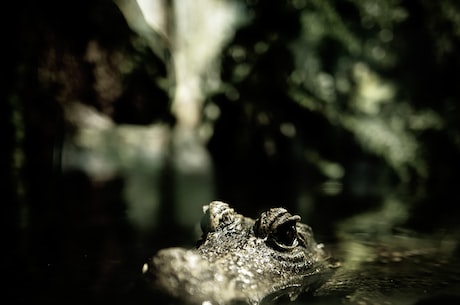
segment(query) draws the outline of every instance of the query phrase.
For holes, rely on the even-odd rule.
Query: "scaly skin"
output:
[[[152,258],[147,271],[154,277],[154,286],[187,303],[198,304],[231,304],[237,302],[243,302],[251,304],[261,304],[287,294],[292,301],[304,291],[311,291],[322,285],[331,274],[333,269],[321,244],[316,244],[310,227],[300,222],[300,216],[289,214],[284,208],[274,208],[265,212],[256,220],[238,214],[226,203],[215,201],[204,207],[205,214],[202,223],[203,235],[196,249],[171,248],[161,250]]]

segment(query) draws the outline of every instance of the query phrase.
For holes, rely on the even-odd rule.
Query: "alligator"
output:
[[[390,242],[393,247],[387,247],[385,242],[369,239],[346,239],[340,245],[333,247],[337,257],[321,243],[316,242],[311,227],[301,222],[300,216],[290,214],[285,208],[270,208],[254,219],[239,214],[225,202],[214,201],[203,207],[204,216],[201,223],[202,235],[195,249],[168,248],[158,251],[143,267],[143,273],[156,290],[168,295],[182,304],[222,305],[237,304],[268,304],[281,300],[294,301],[300,296],[315,296],[307,302],[311,304],[324,302],[325,297],[344,303],[355,304],[412,304],[422,296],[430,297],[435,288],[439,291],[460,283],[460,272],[446,272],[452,268],[448,256],[436,256],[440,253],[452,252],[453,243],[442,246],[420,246],[420,242],[410,245],[414,239],[399,238]],[[445,279],[444,274],[451,274]]]

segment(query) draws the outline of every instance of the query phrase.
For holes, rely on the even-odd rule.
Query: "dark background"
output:
[[[213,198],[229,202],[239,212],[255,218],[262,209],[282,205],[301,215],[322,240],[334,242],[340,230],[377,234],[403,230],[425,234],[457,235],[459,210],[460,89],[459,76],[460,7],[457,1],[253,1],[241,2],[251,17],[238,31],[222,52],[222,89],[208,95],[204,104],[218,107],[220,115],[212,120],[213,134],[205,144],[212,160],[212,178],[202,180],[213,189]],[[159,123],[173,130],[176,123],[167,92],[157,80],[167,77],[168,67],[128,25],[118,7],[111,1],[46,1],[11,1],[2,15],[1,142],[2,212],[2,272],[7,290],[0,298],[10,304],[33,302],[84,304],[101,301],[124,304],[128,302],[151,303],[144,291],[137,289],[142,263],[159,248],[175,245],[192,245],[196,237],[192,226],[177,222],[176,213],[186,215],[206,202],[193,202],[189,210],[175,203],[175,172],[169,157],[164,158],[154,186],[159,192],[158,220],[147,230],[140,230],[126,218],[125,175],[118,173],[96,179],[79,167],[65,168],[61,159],[64,148],[78,134],[79,126],[65,115],[72,103],[87,105],[119,125],[151,126]],[[392,94],[372,104],[370,110],[358,103],[361,87],[367,84],[388,88]],[[93,84],[105,78],[109,87],[118,86],[120,92],[112,97]],[[90,43],[97,44],[101,57],[88,58],[87,51]],[[103,67],[108,72],[101,77],[96,67]],[[367,83],[360,83],[360,75],[368,75]],[[123,68],[123,61],[131,65],[128,73]]]

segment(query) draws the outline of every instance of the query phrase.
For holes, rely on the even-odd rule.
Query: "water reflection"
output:
[[[126,216],[133,226],[142,232],[150,232],[159,225],[160,211],[165,208],[160,206],[167,196],[166,191],[175,194],[168,200],[176,204],[168,210],[174,213],[173,219],[174,223],[185,228],[191,229],[199,222],[201,204],[214,199],[213,171],[212,164],[208,151],[201,145],[196,133],[192,130],[184,129],[177,129],[173,131],[166,125],[157,124],[148,126],[128,125],[115,125],[110,118],[82,105],[73,105],[72,109],[68,111],[69,120],[75,123],[78,128],[77,133],[72,137],[67,137],[62,154],[62,165],[64,172],[75,170],[80,170],[86,173],[90,178],[98,183],[103,183],[117,178],[124,179],[123,198],[126,203]]]

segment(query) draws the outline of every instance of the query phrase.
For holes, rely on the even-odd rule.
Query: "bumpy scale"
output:
[[[292,301],[302,292],[314,290],[323,284],[331,274],[333,269],[321,244],[316,243],[310,227],[300,222],[300,216],[292,215],[283,208],[274,208],[265,212],[256,220],[238,214],[224,202],[214,201],[204,207],[204,215],[201,225],[203,234],[195,249],[171,248],[160,250],[144,268],[145,273],[150,274],[156,287],[187,303],[223,305],[238,303],[260,304],[269,302],[287,294]]]

